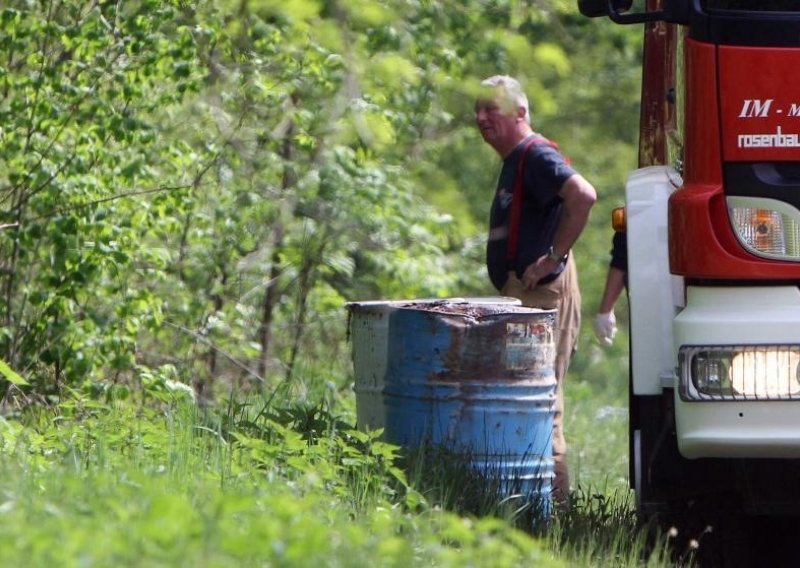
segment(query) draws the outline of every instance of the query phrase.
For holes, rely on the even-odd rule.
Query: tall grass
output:
[[[550,506],[539,488],[529,493],[511,491],[507,480],[492,471],[479,471],[474,464],[479,462],[468,454],[427,447],[404,452],[402,461],[411,485],[423,494],[428,502],[463,516],[481,518],[496,518],[544,542],[554,557],[564,560],[568,566],[620,568],[673,566],[667,540],[648,528],[639,526],[632,494],[626,487],[578,487],[572,492],[570,505],[566,507]]]
[[[301,406],[282,408],[257,400],[202,414],[190,401],[155,399],[145,393],[143,400],[99,402],[80,395],[51,408],[28,409],[20,418],[0,420],[0,565],[7,566],[356,566],[516,566],[521,565],[564,566],[540,543],[496,518],[461,517],[429,503],[407,483],[403,472],[394,466],[394,448],[353,430],[338,430],[342,424],[320,409]]]
[[[495,485],[451,456],[420,456],[382,442],[377,434],[354,430],[352,414],[328,397],[315,404],[290,402],[288,394],[256,395],[230,400],[218,408],[199,408],[184,390],[166,388],[162,381],[152,381],[139,391],[94,390],[68,393],[55,405],[22,407],[0,419],[0,566],[334,566],[539,566],[656,567],[670,565],[662,549],[649,550],[635,521],[630,495],[618,479],[625,474],[619,462],[606,472],[583,429],[585,418],[614,403],[601,396],[574,396],[571,423],[575,489],[572,508],[543,518],[537,503],[521,496],[502,496]],[[607,418],[609,428],[624,429],[624,419],[612,412]]]

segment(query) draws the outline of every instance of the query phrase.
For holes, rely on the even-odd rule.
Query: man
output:
[[[564,401],[563,384],[572,354],[576,347],[580,321],[581,300],[575,264],[571,249],[587,223],[596,195],[594,187],[571,167],[554,146],[531,129],[528,100],[518,81],[511,77],[497,75],[484,80],[481,84],[484,90],[475,103],[475,119],[483,138],[504,160],[491,210],[489,238],[487,248],[487,267],[492,284],[504,295],[519,298],[525,306],[557,310],[555,374],[557,381],[553,437],[554,469],[553,498],[559,505],[567,505],[569,496],[569,480],[563,424]],[[512,222],[515,182],[518,178],[519,159],[524,155],[520,186],[521,198],[517,204],[517,223]]]

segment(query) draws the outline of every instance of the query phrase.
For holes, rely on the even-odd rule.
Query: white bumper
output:
[[[675,413],[678,444],[681,454],[688,458],[713,457],[763,458],[800,458],[800,401],[684,401],[679,395],[679,388],[675,384]],[[683,345],[701,346],[706,345],[800,344],[800,290],[792,286],[775,287],[749,287],[735,288],[689,287],[687,291],[687,306],[674,319],[675,361],[679,360],[677,350]]]

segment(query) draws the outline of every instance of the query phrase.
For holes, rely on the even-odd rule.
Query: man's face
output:
[[[485,141],[493,146],[507,144],[509,141],[516,142],[516,127],[517,117],[514,113],[514,109],[506,109],[502,108],[496,99],[479,99],[475,104],[475,115],[476,123]]]

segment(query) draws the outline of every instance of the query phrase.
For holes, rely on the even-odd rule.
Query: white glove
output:
[[[597,338],[601,343],[608,346],[612,345],[614,338],[617,333],[616,320],[614,312],[610,311],[611,312],[597,314],[594,321],[594,331]]]

